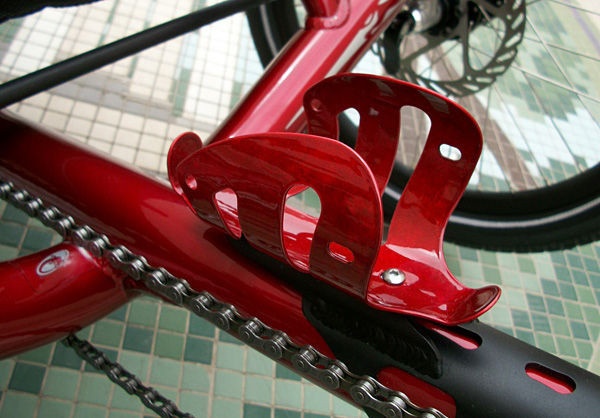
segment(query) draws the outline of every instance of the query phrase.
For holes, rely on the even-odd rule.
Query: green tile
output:
[[[460,258],[463,260],[467,260],[476,262],[480,261],[476,250],[472,248],[466,247],[458,247]]]
[[[526,273],[535,274],[536,272],[535,265],[532,259],[526,256],[518,256],[517,259],[519,270],[520,271]]]
[[[503,289],[511,288],[522,289],[523,285],[520,275],[515,271],[510,271],[505,269],[501,271],[502,278],[503,284]]]
[[[497,266],[498,264],[498,260],[496,254],[496,253],[491,252],[483,250],[480,250],[479,255],[480,253],[480,258],[482,263],[487,264],[491,266]]]
[[[26,392],[39,395],[46,372],[46,367],[24,363],[17,362],[14,367],[11,379],[9,383],[9,389],[17,391]]]
[[[583,260],[585,268],[588,272],[591,272],[600,273],[600,266],[598,262],[598,260],[590,258],[584,257]]]
[[[76,404],[74,413],[73,418],[106,418],[106,409],[87,405],[80,404]]]
[[[517,270],[518,268],[516,257],[512,254],[506,253],[498,253],[498,261],[500,266],[507,269],[513,270]]]
[[[134,414],[129,412],[117,411],[110,411],[108,417],[109,418],[138,418],[139,416],[138,414]]]
[[[8,261],[18,257],[18,250],[15,248],[11,246],[0,245],[0,262]]]
[[[275,376],[278,378],[291,380],[296,381],[301,381],[301,377],[297,374],[287,368],[286,367],[276,363],[275,368],[275,372],[276,370]]]
[[[0,410],[0,417],[13,418],[33,418],[36,410],[37,397],[29,394],[14,392],[6,392],[3,397],[2,402],[2,407]]]
[[[554,266],[556,277],[560,282],[570,283],[572,282],[572,278],[569,269],[565,267],[558,266]]]
[[[568,283],[559,283],[560,293],[563,298],[575,301],[577,301],[577,295],[575,289],[573,285]]]
[[[590,342],[584,341],[575,341],[576,348],[579,358],[588,360],[591,359],[594,353],[594,347]]]
[[[224,342],[230,343],[243,346],[244,344],[236,338],[226,332],[222,330],[218,330],[218,336],[219,341]]]
[[[186,344],[184,353],[184,357],[185,361],[199,362],[206,364],[211,364],[212,360],[213,342],[211,341],[198,338],[190,336],[188,336],[186,340]]]
[[[298,409],[302,407],[302,383],[286,380],[275,380],[275,386],[274,401],[276,405],[281,406]]]
[[[459,257],[458,256],[458,248],[459,247],[454,244],[448,242],[444,242],[443,245],[443,250],[445,255],[447,256],[451,256],[455,258]]]
[[[29,228],[26,233],[22,246],[25,249],[33,251],[39,251],[50,247],[54,236],[54,233],[48,230],[43,230],[35,228]]]
[[[243,372],[244,367],[245,354],[246,350],[245,347],[236,345],[228,344],[217,344],[217,359],[216,364],[218,368],[237,371]]]
[[[552,354],[557,354],[557,349],[552,336],[544,334],[536,334],[535,337],[536,342],[536,346],[541,349]]]
[[[189,313],[181,308],[176,308],[165,305],[164,304],[161,308],[159,323],[159,328],[165,330],[173,331],[174,332],[185,333],[188,321]]]
[[[518,329],[516,330],[515,331],[515,335],[518,339],[527,343],[531,345],[535,345],[535,338],[532,332],[524,330]]]
[[[566,310],[567,315],[570,319],[574,319],[583,320],[583,312],[579,304],[573,302],[567,301],[564,302],[564,303]]]
[[[332,398],[333,412],[336,417],[359,417],[359,410],[346,402],[334,396]]]
[[[122,351],[119,357],[119,362],[128,370],[132,373],[139,377],[143,380],[145,380],[149,369],[150,357],[146,355],[140,354],[134,352]]]
[[[505,300],[511,308],[518,308],[524,310],[528,310],[527,300],[525,294],[521,291],[516,291],[518,290],[508,288],[504,290],[504,298]]]
[[[129,350],[145,353],[149,353],[151,352],[154,334],[152,330],[135,326],[127,326],[126,328],[124,341],[123,342],[123,348]]]
[[[585,323],[577,321],[571,321],[569,322],[573,337],[586,340],[589,340],[590,338],[587,328],[585,324]]]
[[[143,301],[135,301],[130,305],[129,315],[127,319],[128,323],[150,327],[154,327],[156,323],[158,310],[158,305],[154,303],[151,303]]]
[[[95,405],[104,406],[108,405],[111,390],[113,383],[104,376],[95,374],[83,373],[81,380],[79,390],[77,397],[78,402],[88,403]]]
[[[84,362],[77,355],[74,350],[60,343],[55,345],[53,357],[51,363],[52,365],[66,367],[79,370]]]
[[[502,284],[502,279],[501,274],[499,269],[495,267],[483,266],[483,274],[486,282],[488,283],[500,285]]]
[[[580,256],[576,254],[567,252],[566,255],[568,263],[571,267],[582,269],[584,268],[584,265],[582,260]]]
[[[556,251],[550,253],[551,259],[554,263],[559,264],[566,265],[567,263],[566,259],[563,253],[564,252]]]
[[[330,405],[331,395],[324,390],[316,386],[312,385],[304,385],[304,409],[313,412],[329,414],[330,412]]]
[[[215,395],[238,399],[242,398],[243,377],[241,374],[227,371],[220,370],[216,370],[215,375],[215,384],[214,391]]]
[[[137,412],[141,412],[143,408],[143,404],[141,402],[137,397],[129,395],[127,392],[116,386],[113,390],[113,395],[111,399],[111,408],[129,411]]]
[[[184,363],[183,366],[183,373],[181,385],[182,389],[192,390],[192,391],[208,393],[210,391],[211,381],[211,376],[206,367],[199,365]]]
[[[593,306],[583,306],[584,315],[585,319],[587,322],[591,322],[596,324],[600,324],[600,313],[597,307]]]
[[[251,373],[258,374],[266,376],[273,376],[274,361],[262,354],[250,348],[247,352],[246,372]]]
[[[11,205],[7,205],[2,215],[2,220],[9,222],[16,223],[23,225],[27,225],[29,220],[29,216],[24,212],[18,209]]]
[[[73,404],[62,401],[47,399],[43,398],[40,403],[37,418],[66,418],[71,416],[71,412],[73,408]]]
[[[20,225],[1,223],[0,226],[0,244],[15,247],[17,247],[20,243],[26,228]]]
[[[244,399],[248,401],[270,405],[271,404],[273,380],[270,378],[249,375],[245,377],[245,388]]]
[[[179,386],[181,371],[181,362],[165,359],[155,358],[152,363],[150,377],[150,383],[166,386],[175,387]]]
[[[179,408],[183,411],[191,414],[196,417],[208,417],[208,409],[209,399],[207,395],[203,394],[194,393],[185,391],[181,391],[180,398],[178,404]]]
[[[585,286],[589,286],[590,284],[589,279],[588,281],[587,273],[581,270],[573,269],[572,268],[571,272],[574,284]]]
[[[243,418],[271,418],[271,409],[263,406],[248,404],[244,404],[243,409]]]
[[[458,259],[451,257],[446,257],[446,263],[449,269],[454,275],[458,277],[462,277],[462,272],[460,262]]]
[[[125,321],[126,316],[129,306],[130,305],[125,305],[120,308],[114,311],[106,317],[109,319],[112,319],[120,321]]]
[[[77,390],[79,384],[80,374],[74,371],[61,369],[62,368],[50,368],[48,371],[42,393],[46,396],[68,400],[74,400]]]
[[[560,294],[557,283],[554,281],[547,279],[541,279],[541,283],[544,294],[552,296],[560,296]]]
[[[7,388],[8,386],[9,379],[12,373],[13,368],[15,363],[16,362],[11,359],[0,361],[0,389]]]
[[[582,304],[585,304],[596,305],[596,299],[595,299],[593,291],[586,287],[581,286],[577,286],[575,287],[578,299]]]
[[[160,357],[171,358],[176,360],[180,360],[183,358],[184,336],[179,334],[175,334],[163,332],[159,331],[156,336],[156,339],[154,347],[154,354]]]
[[[528,312],[522,310],[516,309],[511,309],[511,313],[514,325],[517,327],[525,328],[527,329],[531,329],[532,327],[529,317],[529,316]]]
[[[564,338],[560,337],[557,337],[556,340],[558,348],[559,354],[561,355],[574,357],[576,354],[575,348],[573,342],[569,339]]]
[[[329,416],[327,415],[318,414],[314,413],[306,412],[304,414],[304,418],[329,418]]]
[[[528,305],[530,310],[538,312],[546,312],[546,308],[544,303],[544,299],[542,297],[528,293],[526,294]]]
[[[523,286],[523,290],[535,293],[542,293],[542,290],[539,278],[535,275],[527,273],[521,273],[522,282]]]
[[[188,332],[190,334],[207,337],[211,338],[215,336],[215,326],[203,319],[194,315],[190,315]]]
[[[94,327],[92,339],[92,342],[103,345],[116,348],[120,347],[123,336],[124,324],[119,322],[103,320],[95,324]]]
[[[538,313],[532,312],[534,313],[531,313],[533,325],[533,329],[538,332],[543,332],[552,333],[549,321],[547,316]]]
[[[274,412],[274,418],[301,418],[301,413],[302,412],[298,411],[283,409],[275,409]]]
[[[548,308],[548,312],[556,315],[563,316],[565,315],[565,311],[563,306],[563,302],[561,300],[552,298],[546,298],[545,301]]]
[[[234,418],[240,418],[242,413],[242,404],[241,402],[228,399],[214,398],[212,401],[212,412],[211,416],[215,418],[221,417]]]
[[[19,355],[17,359],[41,364],[48,364],[49,362],[53,347],[53,344],[47,344],[49,345],[42,346]]]
[[[483,280],[483,275],[481,265],[475,262],[470,261],[466,261],[462,260],[461,263],[461,268],[462,272],[461,277],[470,279]]]
[[[565,336],[569,336],[570,338],[570,329],[568,325],[568,323],[565,319],[556,317],[550,317],[551,326],[554,334],[559,335]]]

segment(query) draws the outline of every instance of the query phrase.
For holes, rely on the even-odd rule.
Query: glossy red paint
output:
[[[310,89],[303,98],[310,135],[285,133],[242,136],[211,145],[179,160],[190,148],[190,134],[183,135],[173,144],[169,159],[170,177],[174,188],[197,215],[235,238],[240,238],[242,233],[252,246],[294,267],[310,271],[312,275],[366,301],[374,308],[425,318],[447,325],[454,325],[472,320],[491,308],[500,296],[500,290],[496,285],[475,290],[462,285],[450,272],[445,263],[442,248],[443,234],[450,215],[465,189],[481,152],[482,140],[478,126],[466,111],[446,98],[410,84],[386,78],[353,74],[345,74],[326,79]],[[380,247],[383,221],[380,197],[387,183],[394,164],[400,132],[400,110],[404,105],[419,108],[429,116],[432,126],[420,160],[394,214],[386,244]],[[300,257],[304,252],[286,250],[283,224],[285,200],[292,188],[307,185],[316,190],[321,200],[321,215],[313,236],[308,260]],[[361,114],[356,151],[336,141],[338,133],[337,115],[350,107]],[[388,284],[381,277],[384,271],[394,268],[401,270],[407,280],[401,285]],[[217,194],[227,189],[234,204],[218,204]],[[331,251],[331,244],[346,249],[346,256]],[[455,151],[456,157],[442,155],[443,146]]]
[[[264,75],[209,140],[211,142],[233,137],[264,132],[301,132],[305,124],[302,108],[302,99],[305,91],[325,77],[349,70],[359,59],[407,2],[407,0],[393,0],[382,2],[376,2],[360,0],[339,1],[347,4],[349,11],[348,18],[335,28],[322,28],[317,25],[308,25],[305,29],[301,30],[267,69]],[[305,2],[311,5],[310,11],[320,10],[324,11],[331,10],[336,1],[327,0]],[[314,18],[320,17],[317,13]]]
[[[281,133],[253,135],[231,139],[210,145],[186,158],[178,164],[175,174],[169,173],[175,185],[182,184],[183,196],[197,215],[235,238],[240,237],[227,227],[215,202],[215,195],[224,189],[233,190],[237,196],[237,214],[244,236],[252,246],[295,267],[306,265],[312,275],[357,296],[362,296],[366,293],[367,280],[373,267],[382,235],[382,212],[378,189],[367,165],[351,148],[333,139],[300,134]],[[309,260],[302,259],[304,251],[287,251],[283,238],[284,232],[283,223],[285,203],[289,190],[298,185],[311,186],[321,199],[321,214],[312,239]],[[331,243],[348,248],[355,261],[350,263],[334,256],[329,248]],[[183,184],[191,177],[196,188]],[[176,141],[171,150],[179,149]],[[297,235],[298,231],[287,231]]]
[[[193,214],[168,183],[161,183],[106,156],[90,150],[79,144],[62,138],[57,134],[40,131],[30,124],[20,123],[14,118],[1,116],[0,129],[3,133],[3,143],[0,155],[0,177],[14,182],[17,187],[22,187],[49,203],[74,216],[75,221],[89,225],[95,230],[108,236],[112,243],[124,245],[135,253],[143,254],[151,265],[164,267],[179,277],[185,278],[194,289],[209,291],[221,300],[235,305],[243,315],[260,317],[266,324],[284,331],[301,344],[311,344],[324,353],[332,355],[327,345],[303,315],[301,294],[238,253],[227,240],[225,235]],[[45,310],[39,309],[35,314],[42,314]],[[47,158],[55,154],[61,158]]]
[[[102,318],[125,303],[137,294],[133,289],[127,289],[123,280],[123,276],[112,271],[110,267],[100,261],[94,259],[86,252],[71,244],[64,243],[38,253],[0,264],[0,359],[6,358],[67,336]]]
[[[405,393],[411,400],[419,405],[427,405],[436,409],[443,413],[449,418],[455,418],[457,413],[455,401],[451,396],[440,389],[400,369],[393,367],[388,367],[383,369],[378,373],[377,378],[381,383],[391,389]]]
[[[395,159],[400,131],[400,111],[403,106],[412,106],[420,109],[428,115],[431,121],[431,128],[422,155],[394,213],[386,243],[381,249],[371,276],[366,295],[367,303],[376,308],[422,317],[448,325],[468,322],[490,309],[500,296],[500,289],[495,285],[476,290],[468,288],[458,282],[447,268],[443,255],[443,234],[450,215],[464,192],[481,152],[482,140],[480,131],[475,121],[466,111],[447,98],[414,85],[381,77],[347,74],[333,77],[316,84],[305,95],[304,104],[307,115],[309,133],[334,138],[338,136],[338,114],[350,108],[356,109],[360,115],[360,125],[355,149],[370,167],[381,195],[388,181]],[[403,272],[406,278],[402,285],[388,284],[381,279],[382,272],[395,267]],[[446,158],[442,155],[443,145],[459,152],[461,157]]]

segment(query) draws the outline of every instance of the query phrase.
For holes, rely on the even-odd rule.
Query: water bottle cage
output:
[[[482,144],[481,132],[472,117],[455,103],[435,93],[404,82],[376,76],[345,74],[326,79],[306,91],[304,105],[308,123],[308,134],[278,133],[256,134],[233,138],[202,147],[200,139],[193,133],[182,134],[173,144],[168,157],[169,177],[175,190],[198,216],[235,238],[243,236],[254,247],[361,299],[374,308],[425,318],[442,324],[453,325],[470,321],[487,311],[499,298],[500,290],[496,285],[474,290],[465,286],[449,272],[443,257],[442,238],[448,219],[465,189],[481,152]],[[425,112],[431,120],[431,127],[420,159],[409,182],[403,192],[392,219],[386,242],[382,246],[383,216],[381,198],[394,164],[400,133],[400,109],[404,106],[413,106]],[[286,198],[307,187],[313,188],[321,200],[321,213],[318,219],[286,206]],[[354,149],[338,141],[338,113],[350,108],[356,109],[360,115],[358,138]]]

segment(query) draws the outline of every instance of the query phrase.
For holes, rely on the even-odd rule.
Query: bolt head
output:
[[[381,274],[381,278],[387,283],[391,285],[398,285],[403,284],[406,278],[404,272],[400,271],[400,269],[392,268],[385,271]]]

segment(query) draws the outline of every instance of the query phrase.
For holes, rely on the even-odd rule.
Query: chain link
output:
[[[237,335],[242,341],[273,359],[291,364],[300,375],[320,381],[323,386],[335,391],[340,390],[348,393],[358,405],[374,409],[387,418],[447,418],[444,414],[433,408],[426,408],[416,405],[403,393],[389,389],[371,377],[353,374],[342,362],[325,356],[310,346],[301,346],[293,343],[285,332],[273,329],[254,317],[248,318],[241,315],[234,306],[220,301],[206,291],[197,292],[183,279],[176,277],[163,268],[151,267],[146,259],[133,253],[125,247],[112,245],[107,237],[94,231],[88,226],[76,224],[72,217],[64,214],[54,206],[49,206],[25,191],[16,189],[13,184],[0,180],[0,197],[26,212],[30,216],[39,219],[42,223],[98,258],[105,258],[113,266],[137,281],[143,282],[149,289],[167,298],[176,305],[183,306],[227,332]],[[137,377],[126,371],[122,366],[107,359],[105,355],[85,341],[80,340],[74,336],[69,336],[64,343],[74,348],[77,354],[97,369],[104,371],[110,379],[131,394],[139,397],[145,405],[165,418],[190,418],[193,416],[180,412],[172,402],[161,396],[155,389],[144,386]]]

